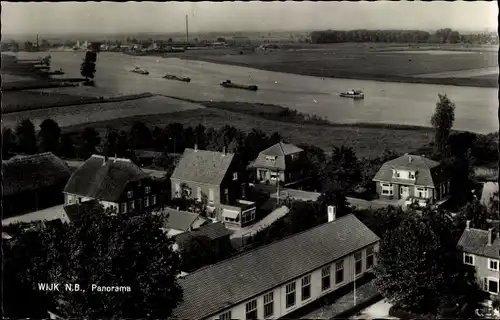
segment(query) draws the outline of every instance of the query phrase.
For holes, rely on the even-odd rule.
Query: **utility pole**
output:
[[[185,16],[186,20],[186,44],[188,44],[189,40],[189,35],[188,20],[188,15]]]
[[[37,33],[36,44],[38,50],[39,47],[39,36]]]

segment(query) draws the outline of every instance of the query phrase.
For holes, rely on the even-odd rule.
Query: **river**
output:
[[[103,52],[98,55],[96,67],[96,81],[98,88],[79,88],[75,90],[88,90],[87,94],[112,95],[151,92],[198,100],[259,102],[284,106],[303,112],[324,117],[333,122],[346,123],[366,122],[373,123],[389,123],[428,126],[438,98],[438,93],[447,94],[456,105],[454,129],[484,133],[488,133],[498,130],[499,126],[497,115],[498,101],[498,88],[487,88],[384,82],[360,80],[323,78],[264,71],[244,67],[225,65],[196,61],[146,56],[132,56],[119,53]],[[68,77],[79,77],[79,67],[85,52],[51,52],[53,69],[62,68]],[[258,92],[223,88],[218,84],[225,79],[244,84],[255,84],[259,86]],[[365,100],[359,101],[338,97],[337,93],[350,89],[362,89],[365,93]],[[192,82],[186,83],[162,79],[165,74],[173,74],[190,77]],[[18,59],[37,58],[45,53],[18,53]],[[129,72],[136,66],[147,69],[151,75],[145,76]],[[72,88],[65,88],[60,92],[71,92]]]

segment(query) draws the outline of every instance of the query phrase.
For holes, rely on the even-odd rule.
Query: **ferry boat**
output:
[[[174,75],[168,75],[168,74],[163,77],[164,79],[175,80],[185,82],[189,82],[192,80],[188,77],[181,77]]]
[[[348,98],[359,99],[364,99],[364,93],[360,90],[354,90],[354,89],[349,91],[340,93],[339,96]]]
[[[149,75],[149,72],[148,71],[144,69],[140,69],[139,67],[136,67],[132,70],[130,71],[132,72],[144,75]]]
[[[225,80],[220,83],[220,85],[226,88],[235,88],[249,90],[253,91],[257,91],[258,90],[258,86],[254,85],[244,85],[232,83],[230,80]]]

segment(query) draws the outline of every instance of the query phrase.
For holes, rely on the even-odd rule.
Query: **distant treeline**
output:
[[[322,31],[315,31],[311,33],[311,42],[319,44],[326,43],[359,42],[375,42],[398,43],[453,43],[498,44],[498,35],[486,33],[461,35],[458,31],[454,31],[451,29],[447,28],[438,30],[432,34],[426,31],[412,30],[368,30],[364,29],[345,31],[328,30]]]

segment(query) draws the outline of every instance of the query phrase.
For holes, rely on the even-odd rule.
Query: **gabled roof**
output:
[[[434,187],[446,178],[446,172],[444,166],[437,162],[421,156],[420,156],[406,154],[402,156],[384,163],[373,179],[375,181],[381,181],[394,183],[411,184],[421,186]],[[416,178],[414,181],[403,179],[393,178],[393,169],[404,170],[413,170],[417,171]]]
[[[2,192],[4,196],[7,196],[26,191],[32,191],[51,186],[68,181],[71,175],[71,171],[68,165],[61,159],[49,152],[26,156],[16,156],[8,160],[2,162]]]
[[[176,241],[181,242],[181,243],[190,236],[207,236],[210,240],[214,240],[218,239],[222,237],[231,235],[233,232],[225,227],[220,221],[215,223],[207,224],[196,229],[190,232],[187,232],[180,234],[176,237]]]
[[[173,179],[178,179],[182,181],[187,181],[215,185],[220,185],[228,170],[234,158],[234,154],[187,148],[184,152],[175,169],[171,177]]]
[[[183,231],[189,231],[192,226],[204,223],[206,220],[198,214],[192,212],[176,210],[176,209],[165,207],[159,213],[165,216],[166,218],[164,225],[165,229],[171,229]]]
[[[178,281],[184,292],[184,300],[174,311],[173,315],[180,319],[203,319],[214,315],[229,307],[272,289],[300,276],[310,272],[345,256],[377,242],[379,238],[353,215],[347,215],[339,218],[331,223],[327,223],[281,240],[198,270]]]
[[[251,165],[251,167],[262,168],[267,168],[285,170],[287,166],[289,160],[285,156],[298,153],[304,150],[294,145],[280,142],[260,152],[258,156],[255,160]],[[275,158],[277,159],[271,162],[265,158],[269,156],[277,157]]]
[[[458,243],[457,247],[461,250],[468,253],[475,254],[481,256],[498,259],[500,258],[500,238],[494,229],[492,232],[493,241],[491,245],[488,245],[488,231],[474,228],[464,230]]]
[[[109,201],[114,202],[118,201],[128,183],[132,181],[138,181],[149,176],[128,159],[110,158],[107,161],[104,156],[96,155],[92,155],[88,160],[83,163],[72,175],[65,187],[63,192],[89,197],[103,201]]]

